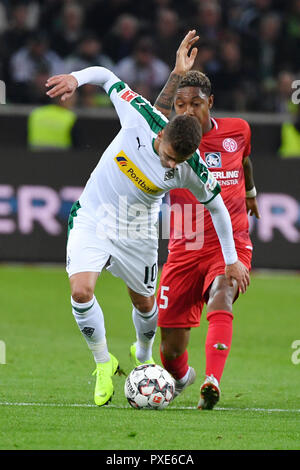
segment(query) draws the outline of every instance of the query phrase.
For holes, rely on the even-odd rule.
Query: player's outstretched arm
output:
[[[253,174],[253,170],[252,163],[249,156],[243,160],[243,166],[245,179],[246,195],[246,203],[247,213],[251,212],[250,213],[250,217],[254,215],[259,220],[260,216],[256,196],[256,190],[254,182]]]
[[[196,34],[196,30],[192,30],[187,33],[179,47],[176,54],[176,61],[175,66],[169,77],[168,81],[159,95],[154,105],[158,110],[162,112],[168,119],[171,115],[174,98],[182,77],[186,73],[192,68],[197,54],[197,48],[190,49],[197,42],[199,38]],[[190,56],[188,55],[190,50],[191,50]]]
[[[95,66],[93,67],[89,67],[80,71],[73,72],[70,74],[57,75],[49,78],[46,83],[46,87],[49,88],[46,94],[52,98],[60,96],[63,101],[71,97],[75,91],[77,87],[88,84],[98,85],[104,87],[107,83],[111,84],[120,80],[116,77],[114,73],[104,67]]]
[[[225,269],[225,275],[232,286],[232,280],[235,279],[241,292],[245,293],[250,282],[249,270],[238,260],[233,237],[233,234],[230,216],[226,207],[220,195],[217,195],[210,203],[206,204],[207,209],[210,211],[213,223],[221,245],[222,251],[226,266]]]

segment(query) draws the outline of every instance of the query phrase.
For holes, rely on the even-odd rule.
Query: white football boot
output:
[[[196,373],[194,369],[191,367],[189,367],[189,374],[186,382],[183,385],[180,381],[176,380],[175,381],[175,390],[173,400],[187,387],[195,382],[196,377]]]
[[[203,384],[200,389],[200,398],[198,404],[198,409],[209,410],[213,409],[213,408],[219,400],[221,392],[218,381],[212,374],[211,376],[207,376]]]

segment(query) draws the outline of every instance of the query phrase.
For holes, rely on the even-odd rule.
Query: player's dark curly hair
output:
[[[164,136],[171,144],[176,154],[185,157],[195,152],[199,145],[201,140],[202,134],[202,130],[201,126],[196,118],[192,116],[184,115],[177,115],[165,126],[164,131]]]
[[[190,70],[192,71],[187,72],[182,79],[179,85],[179,88],[188,87],[199,87],[204,94],[208,97],[211,95],[211,83],[208,77],[203,73],[199,71],[195,70]]]

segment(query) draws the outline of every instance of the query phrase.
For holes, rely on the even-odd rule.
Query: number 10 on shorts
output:
[[[147,284],[151,282],[153,283],[156,279],[157,275],[157,265],[155,262],[152,267],[146,266],[145,269],[144,284]]]
[[[161,286],[160,297],[161,301],[163,301],[163,303],[160,303],[159,308],[164,309],[166,309],[168,306],[168,296],[164,293],[168,291],[169,291],[169,286]]]

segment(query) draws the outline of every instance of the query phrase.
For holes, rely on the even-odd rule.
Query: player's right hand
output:
[[[196,36],[196,30],[190,30],[187,34],[182,41],[176,53],[176,62],[174,67],[173,72],[179,75],[183,75],[189,71],[193,67],[196,56],[198,51],[196,47],[192,48],[190,55],[188,55],[191,48],[198,40],[200,36]]]
[[[225,276],[226,278],[229,282],[231,286],[233,285],[232,280],[234,279],[237,281],[239,289],[242,293],[245,293],[250,283],[250,278],[249,271],[246,267],[242,262],[238,260],[236,263],[230,265],[226,265],[225,270]]]
[[[50,77],[47,81],[45,85],[47,87],[53,87],[46,92],[46,93],[50,98],[54,98],[60,96],[62,101],[70,98],[74,93],[78,86],[77,79],[73,75],[69,74],[63,74],[61,75],[57,75]]]
[[[252,198],[246,198],[246,205],[247,213],[251,212],[250,213],[250,216],[256,215],[254,216],[258,219],[260,219],[260,215],[259,211],[256,197]]]

